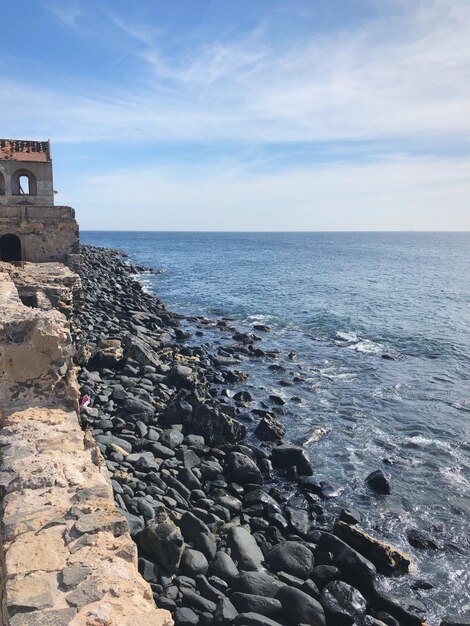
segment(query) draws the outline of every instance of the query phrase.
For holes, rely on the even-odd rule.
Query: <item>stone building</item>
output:
[[[78,253],[79,233],[74,209],[67,206],[54,206],[52,163],[49,141],[39,141],[0,139],[0,261],[20,262],[25,261],[37,262],[66,261],[69,254]]]

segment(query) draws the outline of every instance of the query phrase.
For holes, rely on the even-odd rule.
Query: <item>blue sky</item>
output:
[[[16,4],[3,2],[0,56],[2,137],[52,139],[57,202],[76,206],[82,229],[224,230],[470,230],[470,0],[177,0],[19,0]]]

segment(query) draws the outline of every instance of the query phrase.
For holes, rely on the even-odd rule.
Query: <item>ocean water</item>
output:
[[[250,374],[249,387],[264,401],[272,392],[286,399],[285,415],[280,417],[287,427],[287,437],[307,447],[318,479],[330,481],[338,490],[327,505],[333,513],[346,504],[356,507],[363,515],[362,527],[409,552],[418,564],[414,575],[384,582],[394,593],[408,593],[410,580],[424,579],[434,584],[434,589],[413,591],[429,609],[428,625],[438,624],[443,615],[470,617],[470,233],[198,233],[82,232],[82,242],[125,250],[133,262],[162,270],[163,274],[143,276],[144,285],[174,309],[185,314],[232,317],[243,330],[258,322],[272,326],[272,332],[264,335],[260,347],[280,350],[279,363],[287,368],[286,372],[272,371],[265,362],[246,362],[243,366]],[[391,474],[392,494],[384,498],[370,493],[363,482],[368,473],[378,467]],[[409,545],[406,532],[414,527],[429,534],[440,549],[422,552]],[[298,354],[294,362],[286,357],[292,349]],[[278,382],[286,379],[294,385],[287,387]],[[292,396],[300,396],[301,403],[291,401]]]

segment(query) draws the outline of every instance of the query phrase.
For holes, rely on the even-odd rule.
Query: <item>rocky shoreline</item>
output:
[[[111,476],[117,504],[127,518],[139,551],[139,569],[152,588],[158,606],[172,611],[176,626],[208,625],[221,626],[375,626],[419,626],[426,622],[426,608],[419,599],[384,592],[381,576],[402,576],[414,568],[410,556],[359,529],[360,517],[353,510],[340,509],[333,524],[327,524],[323,508],[332,486],[317,480],[305,450],[289,443],[277,414],[282,413],[282,398],[270,397],[271,405],[259,405],[243,385],[248,375],[236,369],[241,358],[276,358],[262,349],[259,335],[239,331],[225,320],[188,319],[169,311],[161,301],[145,291],[135,277],[145,269],[129,265],[119,251],[83,246],[81,275],[84,289],[84,308],[75,315],[74,329],[82,397],[82,425],[93,433]],[[388,479],[380,469],[366,477],[369,488],[383,498],[390,490]],[[208,328],[220,330],[222,347],[200,341]],[[253,329],[260,334],[270,331],[261,325]],[[460,622],[449,620],[441,624],[456,625]],[[247,438],[247,423],[254,436]]]

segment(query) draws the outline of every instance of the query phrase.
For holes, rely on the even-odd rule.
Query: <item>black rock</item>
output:
[[[227,457],[227,466],[229,475],[234,482],[241,485],[252,484],[262,484],[263,481],[261,473],[256,464],[247,456],[239,452],[230,452]]]
[[[276,595],[283,586],[278,580],[268,573],[260,571],[261,572],[246,572],[240,573],[238,577],[233,581],[232,586],[234,590],[243,593],[265,596],[266,597],[275,597]]]
[[[283,425],[277,421],[274,417],[265,417],[261,419],[261,420],[255,430],[255,434],[264,441],[270,441],[281,440],[285,433],[285,429]]]
[[[206,558],[202,552],[186,547],[181,560],[180,567],[181,571],[187,576],[195,578],[199,574],[204,574],[208,571],[209,564]]]
[[[418,529],[408,529],[407,534],[408,542],[414,547],[418,549],[424,550],[428,549],[435,550],[439,549],[437,544],[424,532]]]
[[[360,592],[353,587],[342,581],[332,581],[326,585],[321,594],[320,598],[320,602],[324,609],[327,619],[331,621],[338,626],[352,626],[364,616],[366,612],[367,602]]]
[[[274,467],[278,469],[282,469],[286,470],[292,467],[296,467],[299,475],[309,476],[313,475],[313,470],[309,461],[306,453],[302,448],[288,444],[281,444],[281,445],[274,447],[272,451],[272,462]]]
[[[142,531],[144,527],[144,523],[143,519],[137,516],[132,514],[125,510],[122,510],[122,512],[125,516],[129,525],[131,537],[135,537],[140,531]]]
[[[309,528],[309,518],[308,514],[306,510],[294,507],[286,507],[286,514],[293,532],[303,537],[307,535]]]
[[[173,449],[180,445],[184,441],[184,436],[181,432],[174,429],[166,429],[162,434],[160,438],[160,442],[165,446],[171,449]]]
[[[304,580],[310,576],[314,568],[314,558],[310,549],[303,543],[292,541],[287,541],[273,547],[271,550],[266,553],[265,558],[267,564],[272,571],[276,572],[283,571]]]
[[[158,577],[159,572],[159,568],[152,562],[142,557],[139,557],[138,562],[138,569],[143,578],[148,582],[155,581]]]
[[[340,577],[340,572],[338,568],[334,566],[330,565],[317,565],[313,570],[311,577],[320,590],[330,582],[336,580]]]
[[[237,616],[238,612],[235,607],[230,600],[226,597],[221,597],[217,603],[215,612],[214,613],[214,626],[231,626],[234,620]]]
[[[219,577],[223,580],[230,584],[238,577],[239,571],[231,556],[224,552],[220,551],[215,553],[215,555],[210,564],[209,569],[209,574]]]
[[[370,489],[376,493],[380,494],[387,495],[391,493],[391,488],[389,480],[382,470],[375,470],[366,477],[366,482]]]
[[[216,609],[216,604],[210,600],[193,591],[181,590],[183,595],[182,599],[182,603],[184,606],[188,606],[194,610],[203,612],[207,611],[211,613],[214,613]]]
[[[397,619],[400,625],[409,626],[421,626],[426,619],[427,610],[425,606],[420,600],[404,595],[393,596],[382,592],[377,592],[370,601],[372,607],[377,610],[384,611]]]
[[[352,525],[358,524],[361,520],[361,514],[353,508],[347,507],[349,508],[343,508],[339,514],[338,519]]]
[[[125,398],[122,405],[124,410],[131,414],[137,414],[147,416],[152,416],[155,411],[154,407],[149,403],[144,401],[133,398]]]
[[[223,598],[223,593],[218,589],[211,584],[204,575],[200,574],[195,577],[195,578],[198,589],[202,596],[212,601],[217,603],[222,596]]]
[[[240,613],[244,613],[255,612],[267,617],[275,618],[280,615],[282,608],[280,601],[273,598],[237,592],[231,595],[231,601]]]
[[[255,539],[247,530],[241,527],[231,527],[227,536],[227,543],[231,550],[233,557],[237,563],[240,570],[245,571],[256,571],[260,569],[264,560],[264,556]]]
[[[293,626],[300,624],[309,624],[309,626],[325,626],[326,623],[324,611],[321,605],[309,595],[298,589],[284,585],[275,596],[281,602],[283,616],[287,623]]]
[[[175,626],[196,626],[199,624],[199,620],[198,616],[191,608],[185,607],[178,607],[174,614]]]
[[[157,512],[155,519],[151,520],[148,526],[138,533],[135,538],[136,542],[144,554],[167,571],[173,573],[178,569],[182,555],[184,551],[184,543],[183,538],[179,530],[170,519],[164,510]]]
[[[326,553],[331,552],[333,556],[333,560],[332,564],[337,567],[341,571],[343,580],[356,588],[367,597],[375,592],[375,587],[376,569],[373,564],[339,538],[329,533],[323,533],[318,543],[318,551]]]
[[[238,615],[233,622],[234,626],[282,626],[279,622],[273,620],[258,613],[250,612]]]

